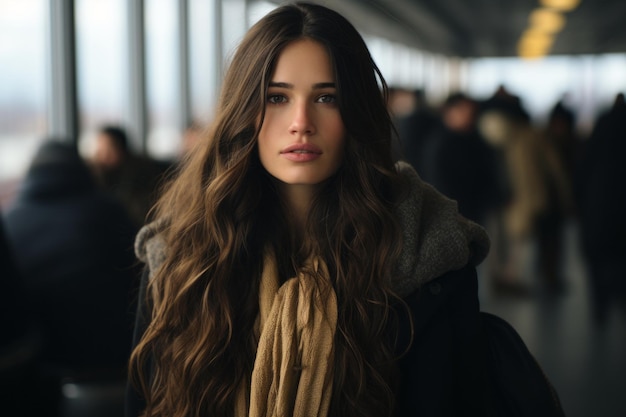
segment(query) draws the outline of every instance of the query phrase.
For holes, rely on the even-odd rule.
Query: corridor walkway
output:
[[[626,308],[613,308],[605,325],[601,327],[593,322],[588,298],[585,266],[579,252],[576,225],[571,223],[566,232],[567,249],[565,275],[569,289],[563,296],[551,297],[538,295],[525,298],[498,296],[488,290],[488,280],[481,284],[481,302],[482,310],[495,313],[509,321],[521,335],[557,389],[567,417],[626,417]],[[524,274],[524,282],[533,285],[533,269],[528,267]]]

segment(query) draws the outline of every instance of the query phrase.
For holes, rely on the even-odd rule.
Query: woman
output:
[[[156,206],[156,220],[140,232],[135,243],[138,257],[147,264],[140,295],[135,347],[130,361],[133,389],[128,398],[128,415],[159,416],[236,416],[284,415],[307,416],[384,416],[396,414],[453,415],[482,407],[480,363],[471,353],[477,346],[477,303],[475,265],[485,257],[489,243],[483,229],[459,216],[455,204],[424,184],[407,164],[394,165],[391,154],[392,127],[386,107],[386,84],[357,31],[345,18],[322,6],[301,3],[282,6],[261,19],[247,34],[236,53],[224,81],[218,112],[210,135],[187,160]]]

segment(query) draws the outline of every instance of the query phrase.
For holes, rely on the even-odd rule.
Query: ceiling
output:
[[[364,34],[377,35],[431,52],[467,58],[478,57],[504,57],[517,56],[519,38],[529,26],[529,16],[533,10],[541,7],[540,0],[340,0],[330,1],[317,1],[340,11]],[[626,53],[626,0],[581,0],[577,8],[567,12],[559,12],[566,24],[556,35],[549,51],[549,55],[570,55],[616,53]]]

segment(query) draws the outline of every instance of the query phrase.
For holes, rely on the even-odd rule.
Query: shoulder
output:
[[[414,315],[416,332],[427,325],[434,315],[446,310],[446,317],[450,318],[450,311],[460,312],[459,317],[463,317],[467,313],[475,313],[479,312],[477,272],[475,267],[469,264],[459,269],[447,272],[425,284],[404,298],[405,301]]]
[[[164,229],[167,227],[167,221],[163,220],[158,220],[142,227],[136,235],[134,246],[135,254],[139,260],[146,264],[149,270],[151,276],[161,266],[165,259],[167,249],[165,240],[163,234]]]
[[[410,165],[400,162],[397,166],[397,170],[406,188],[396,206],[394,213],[402,233],[403,247],[394,274],[392,285],[399,295],[406,296],[424,284],[449,272],[463,269],[467,265],[473,267],[484,261],[489,249],[490,241],[486,232],[481,226],[465,218],[459,213],[457,203],[443,195],[430,185],[424,182]]]

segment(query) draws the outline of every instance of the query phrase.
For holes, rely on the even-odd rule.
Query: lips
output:
[[[280,151],[280,155],[293,162],[309,162],[314,160],[320,157],[322,153],[321,149],[314,145],[306,143],[297,143],[289,146]]]
[[[320,155],[322,153],[321,149],[314,145],[309,143],[297,143],[299,144],[294,144],[287,147],[281,150],[281,154],[293,153],[300,154],[316,154]]]

